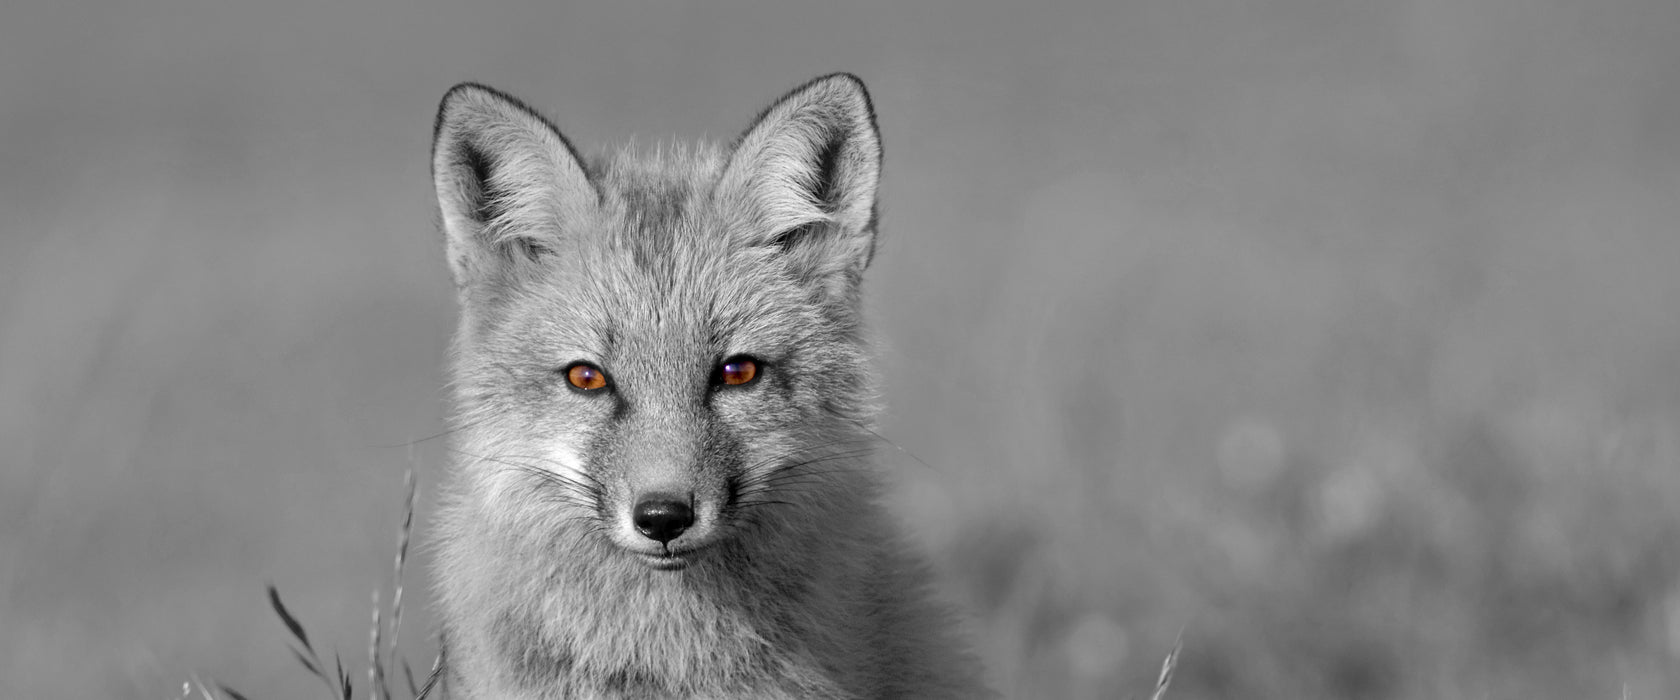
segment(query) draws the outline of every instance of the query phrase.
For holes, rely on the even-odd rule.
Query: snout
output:
[[[721,503],[701,493],[669,487],[643,491],[628,500],[616,516],[617,522],[612,529],[612,539],[621,547],[649,566],[663,570],[681,569],[690,564],[720,536],[717,524]]]

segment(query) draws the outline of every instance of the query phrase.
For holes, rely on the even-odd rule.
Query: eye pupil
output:
[[[736,359],[725,363],[721,369],[721,377],[724,384],[733,386],[745,384],[752,381],[756,377],[758,370],[757,362],[747,359]]]
[[[588,391],[604,388],[607,383],[603,372],[597,367],[587,364],[580,363],[572,366],[566,372],[568,382],[576,388]]]

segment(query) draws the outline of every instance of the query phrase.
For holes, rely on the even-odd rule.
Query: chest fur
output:
[[[869,635],[870,616],[856,607],[847,572],[830,569],[820,578],[787,568],[754,568],[751,575],[741,575],[740,552],[719,552],[718,566],[699,565],[678,572],[654,571],[638,565],[568,565],[568,559],[539,563],[531,558],[503,559],[498,571],[471,582],[474,590],[455,597],[455,606],[472,606],[476,615],[450,615],[469,624],[450,633],[486,661],[477,672],[499,678],[495,685],[514,691],[512,697],[847,697],[833,678],[855,677],[846,660],[857,655],[848,645]]]

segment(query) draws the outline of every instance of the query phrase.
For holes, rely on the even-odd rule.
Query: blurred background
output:
[[[1185,646],[1170,698],[1674,698],[1680,694],[1680,2],[1487,0],[1012,3],[620,3],[586,7],[538,1],[449,7],[407,2],[23,2],[0,10],[0,697],[167,698],[196,673],[264,698],[308,697],[320,688],[292,659],[262,589],[274,582],[317,641],[362,669],[374,587],[387,586],[408,468],[420,474],[422,530],[443,450],[443,356],[455,315],[427,171],[432,110],[448,86],[472,78],[525,97],[585,147],[734,136],[771,99],[812,76],[842,69],[862,75],[874,94],[886,148],[882,250],[869,283],[881,337],[897,508],[936,563],[942,590],[966,609],[993,682],[1009,698],[1144,698],[1179,632]],[[417,667],[431,663],[422,569],[411,569],[405,649]]]

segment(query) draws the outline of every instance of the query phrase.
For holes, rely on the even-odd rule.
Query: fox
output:
[[[839,72],[812,80],[772,102],[733,143],[662,146],[650,154],[626,147],[586,159],[548,118],[517,98],[481,84],[463,83],[445,93],[434,123],[432,170],[459,320],[450,350],[450,454],[437,510],[433,575],[449,697],[469,699],[648,698],[991,698],[952,608],[934,598],[927,561],[915,554],[886,510],[875,423],[879,391],[863,316],[861,282],[877,248],[877,191],[883,153],[873,103],[861,79]]]

